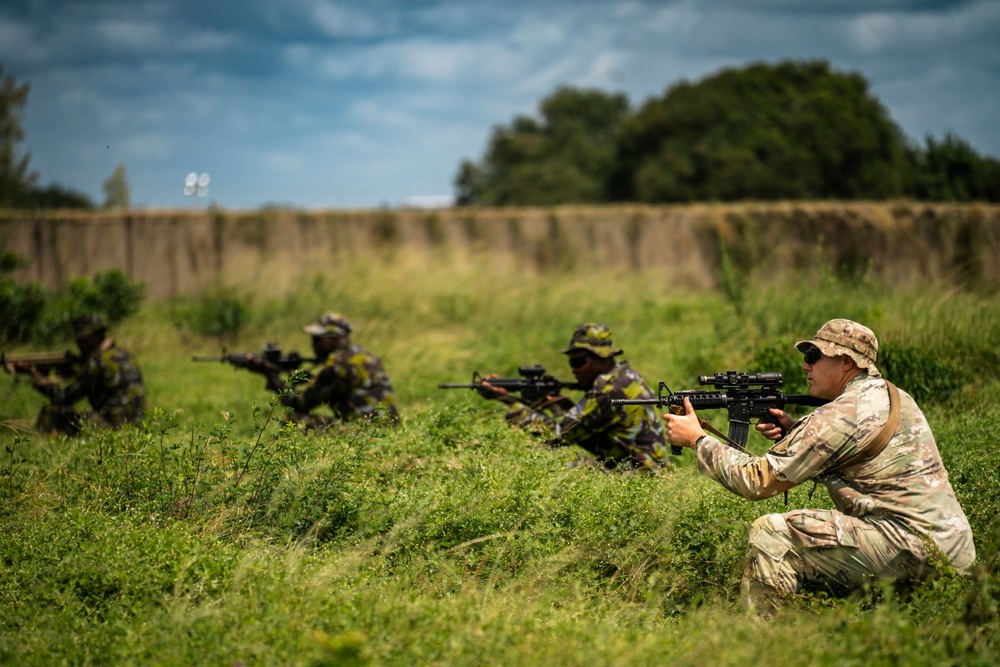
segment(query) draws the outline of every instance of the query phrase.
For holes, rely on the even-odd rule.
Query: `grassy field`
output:
[[[821,264],[785,284],[760,273],[723,276],[719,292],[687,292],[652,274],[532,273],[482,258],[456,257],[445,266],[399,254],[337,267],[283,290],[277,268],[261,269],[259,285],[217,290],[197,300],[152,303],[111,333],[141,361],[149,391],[151,412],[143,428],[50,441],[29,430],[42,399],[26,384],[1,376],[0,439],[0,665],[69,665],[748,665],[994,665],[1000,640],[1000,453],[994,435],[1000,412],[1000,298],[938,285],[886,286],[856,276],[846,281]],[[467,381],[474,370],[512,375],[520,364],[539,363],[561,378],[570,378],[561,350],[576,325],[587,320],[608,323],[629,361],[654,386],[662,379],[674,389],[694,388],[696,375],[729,369],[784,372],[789,393],[805,389],[793,344],[832,317],[850,317],[872,326],[883,343],[885,375],[918,398],[935,431],[944,461],[975,532],[979,563],[971,578],[950,574],[918,586],[881,585],[855,592],[810,589],[770,621],[742,614],[736,599],[748,526],[760,514],[786,510],[781,498],[751,504],[699,476],[689,451],[662,478],[602,473],[578,464],[578,449],[551,450],[504,424],[502,407],[465,390],[439,391],[436,383]],[[360,424],[318,437],[281,425],[262,378],[219,363],[192,364],[190,355],[257,349],[269,341],[306,354],[310,341],[300,328],[327,309],[340,310],[355,323],[356,340],[381,355],[402,400],[403,425],[395,430]],[[197,333],[235,301],[249,316],[239,331],[218,339]],[[828,499],[804,486],[790,491],[788,508],[831,506]],[[750,448],[763,453],[767,444],[752,432]],[[717,427],[726,427],[724,414],[707,414]]]

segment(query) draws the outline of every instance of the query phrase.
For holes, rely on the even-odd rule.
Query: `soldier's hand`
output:
[[[771,413],[771,420],[758,422],[755,427],[763,436],[769,440],[776,441],[780,439],[787,433],[794,423],[792,419],[788,414],[781,410],[776,408],[772,408],[768,411]]]
[[[498,399],[509,394],[507,390],[501,387],[496,387],[490,384],[487,379],[483,379],[476,389],[484,398],[492,400]],[[497,377],[495,374],[489,377]]]
[[[689,399],[685,396],[682,414],[674,414],[670,412],[664,414],[666,438],[671,444],[677,446],[693,448],[700,437],[707,435],[701,425],[700,421],[691,404]]]
[[[560,395],[549,395],[545,397],[547,405],[559,408],[563,410],[568,410],[573,408],[575,404],[572,400],[567,397]]]
[[[272,370],[270,364],[258,356],[247,353],[245,360],[245,368],[250,371],[268,375]]]

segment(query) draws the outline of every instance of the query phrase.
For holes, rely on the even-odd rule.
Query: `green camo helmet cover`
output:
[[[611,331],[605,325],[594,323],[586,323],[578,326],[572,336],[568,347],[562,353],[567,354],[575,350],[585,350],[603,358],[608,358],[622,353],[622,349],[615,349],[613,344]]]
[[[347,336],[352,332],[352,327],[349,321],[341,314],[333,311],[329,311],[324,314],[314,323],[303,328],[305,332],[317,337],[338,337]]]
[[[105,322],[99,315],[93,314],[85,314],[74,318],[71,322],[74,338],[84,338],[100,331],[105,331],[107,327]]]

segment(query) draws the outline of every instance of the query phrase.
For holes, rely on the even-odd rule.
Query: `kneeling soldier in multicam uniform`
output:
[[[306,388],[296,394],[285,395],[281,399],[283,404],[293,409],[292,420],[317,428],[325,428],[339,422],[370,418],[385,418],[395,427],[399,421],[396,395],[379,358],[349,339],[352,327],[349,321],[339,313],[327,312],[316,322],[305,327],[304,331],[312,335],[312,347],[320,366],[314,370]],[[265,360],[256,358],[248,358],[248,369],[264,374],[267,378],[267,388],[280,393],[286,388],[286,384],[280,377],[280,370],[269,366]],[[333,416],[311,413],[314,409],[324,404],[332,410]]]
[[[77,345],[80,349],[81,367],[63,383],[57,378],[43,377],[33,366],[27,369],[32,375],[34,388],[49,398],[50,403],[41,409],[35,427],[43,433],[77,435],[85,423],[98,428],[115,428],[130,423],[140,423],[144,417],[146,402],[146,392],[140,370],[133,355],[106,336],[106,325],[98,315],[82,315],[71,322]],[[91,411],[76,409],[73,404],[86,397],[92,407]]]
[[[607,469],[637,469],[654,473],[668,463],[663,427],[652,405],[611,405],[612,398],[651,398],[655,396],[639,374],[626,362],[613,359],[623,351],[614,348],[610,330],[604,325],[589,323],[578,326],[573,334],[568,348],[564,350],[576,380],[585,393],[582,399],[575,404],[564,396],[551,397],[543,406],[528,406],[504,390],[490,386],[488,377],[483,381],[485,397],[500,400],[511,405],[506,420],[515,425],[536,428],[552,437],[548,443],[554,447],[576,445],[591,453]]]
[[[834,319],[823,325],[812,339],[795,344],[803,354],[811,395],[831,400],[796,422],[780,409],[770,410],[780,424],[758,424],[757,429],[776,444],[761,458],[728,447],[703,431],[688,401],[685,415],[664,414],[670,443],[695,449],[699,470],[736,494],[752,500],[770,497],[811,479],[826,486],[836,510],[800,510],[762,516],[751,525],[742,588],[744,605],[769,614],[781,598],[799,591],[804,581],[829,581],[852,587],[876,580],[917,580],[935,573],[935,564],[948,564],[963,574],[975,563],[975,549],[970,526],[952,488],[926,418],[910,396],[882,378],[876,364],[878,341],[870,329],[850,320]]]

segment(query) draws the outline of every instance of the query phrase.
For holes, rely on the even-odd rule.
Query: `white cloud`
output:
[[[890,51],[916,52],[921,51],[936,51],[943,48],[970,46],[970,36],[978,35],[994,39],[993,50],[994,54],[1000,41],[1000,2],[987,1],[963,5],[950,12],[909,12],[905,11],[868,13],[849,20],[848,32],[854,44],[862,53],[873,55]],[[977,49],[983,45],[976,41]]]
[[[382,33],[381,23],[378,16],[373,15],[370,11],[358,10],[356,4],[353,8],[345,3],[339,3],[320,0],[312,3],[309,12],[312,22],[325,35],[332,37],[372,37]]]

